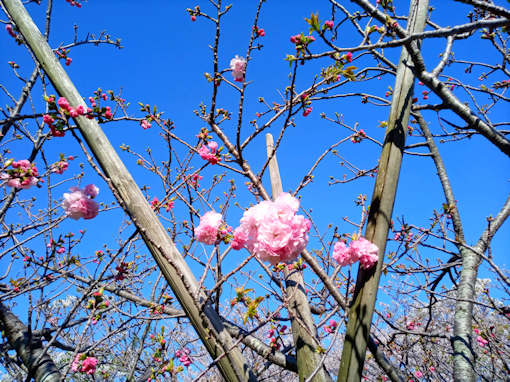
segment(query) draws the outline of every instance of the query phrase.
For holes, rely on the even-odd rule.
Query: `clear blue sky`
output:
[[[106,31],[114,38],[121,38],[124,49],[118,50],[109,45],[75,47],[70,54],[74,62],[66,69],[83,97],[88,97],[96,88],[120,90],[131,105],[130,112],[138,116],[136,102],[155,104],[176,124],[175,133],[194,143],[193,137],[205,126],[192,112],[202,101],[208,105],[212,89],[202,73],[212,71],[211,52],[207,45],[212,44],[214,30],[211,23],[200,18],[192,23],[184,8],[196,6],[197,2],[181,1],[88,1],[80,9],[70,6],[63,0],[54,1],[54,19],[51,30],[51,44],[54,48],[73,41],[73,24],[79,25],[78,40],[88,34]],[[441,146],[469,241],[473,244],[485,226],[485,216],[498,212],[510,190],[508,179],[510,164],[508,158],[481,138],[476,137],[458,144]],[[329,18],[330,6],[328,2],[288,1],[272,1],[264,5],[259,24],[267,34],[260,40],[264,49],[254,53],[248,69],[247,79],[254,82],[248,86],[245,121],[255,119],[255,113],[262,110],[257,100],[262,95],[269,103],[281,101],[278,92],[288,85],[289,64],[282,58],[294,51],[288,36],[309,30],[303,18],[318,10],[321,21]],[[368,109],[357,99],[315,102],[313,113],[306,118],[298,116],[278,155],[285,190],[294,189],[317,156],[334,141],[349,134],[318,117],[322,111],[331,117],[333,112],[343,113],[345,123],[352,125],[356,123],[369,134],[382,141],[384,131],[377,125],[387,118],[388,108]],[[374,180],[368,179],[345,185],[327,186],[328,176],[342,177],[344,171],[335,160],[329,160],[319,168],[314,183],[302,192],[302,204],[307,209],[313,208],[313,217],[322,230],[330,223],[339,226],[341,232],[353,232],[353,228],[341,220],[345,215],[357,221],[358,211],[352,202],[360,193],[371,195]],[[394,217],[405,215],[407,222],[426,225],[433,209],[440,209],[443,198],[432,161],[426,158],[406,156],[403,163]],[[256,5],[256,1],[236,1],[223,26],[219,63],[221,69],[227,68],[232,57],[236,55],[245,56]],[[149,146],[159,155],[164,148],[156,128],[145,131],[134,122],[122,122],[102,126],[116,148],[125,143],[141,153]],[[4,33],[0,39],[0,62],[2,83],[9,89],[18,89],[20,83],[12,74],[7,61],[14,60],[21,66],[20,73],[27,78],[32,68],[29,56]],[[104,212],[94,221],[67,221],[61,227],[63,232],[85,228],[89,231],[90,250],[96,249],[97,243],[111,241],[118,233],[115,227],[110,231],[103,229],[112,221],[117,221],[117,212]],[[371,167],[376,164],[379,150],[374,144],[343,144],[341,154],[361,167]],[[446,26],[467,21],[459,4],[449,1],[452,5],[444,6],[442,1],[431,1],[438,8],[436,20]],[[454,48],[457,59],[466,55],[482,60],[492,54],[483,40],[470,40],[469,44],[459,41]],[[54,140],[48,145],[48,162],[56,161],[59,153],[80,154],[69,134],[64,139]],[[508,260],[510,229],[507,222],[495,239],[493,255],[501,264]],[[299,90],[312,83],[313,78],[328,61],[321,61],[300,67],[297,84]],[[238,97],[223,83],[219,105],[237,114]],[[266,153],[262,134],[247,154],[257,171]],[[430,61],[429,68],[437,62],[438,49],[444,47],[442,41],[424,42],[424,54]],[[394,86],[394,77],[387,76],[372,85],[371,91],[383,97],[388,86]],[[145,184],[146,174],[138,169],[131,157],[122,154],[140,185]],[[341,30],[338,41],[344,46],[355,46],[359,41],[354,34]],[[40,6],[30,4],[28,8],[40,27],[46,3]],[[21,159],[29,152],[23,145],[10,145],[14,158]],[[490,116],[495,120],[510,119],[509,109],[497,108]],[[101,200],[108,201],[111,197],[104,184],[99,183]],[[38,82],[34,95],[34,104],[40,107],[41,89]],[[217,168],[209,167],[204,174],[204,185]],[[78,163],[85,160],[81,154],[79,160],[71,163],[70,171],[78,172]],[[240,213],[233,212],[229,224],[236,226]],[[84,185],[98,179],[86,171]],[[44,198],[44,192],[33,189],[25,193]],[[232,133],[235,125],[234,117],[232,123],[223,125],[228,133]],[[396,62],[400,49],[386,52]],[[428,113],[432,128],[437,128],[437,118]],[[8,101],[4,93],[0,91],[0,101],[3,107]],[[56,189],[63,193],[72,184],[64,184]],[[318,53],[323,47],[317,42],[311,49]],[[463,67],[453,74],[463,77]],[[154,186],[150,195],[157,196],[158,189]],[[270,131],[278,134],[280,123]],[[202,10],[211,11],[206,1]],[[354,63],[363,67],[364,58]],[[397,8],[408,1],[396,1]],[[17,216],[10,216],[11,224],[16,222]],[[245,122],[244,132],[252,130]],[[89,250],[88,245],[83,243],[83,251]],[[357,83],[345,88],[356,89]],[[416,92],[419,97],[422,90],[419,86]],[[182,206],[176,206],[176,211],[183,211]],[[245,205],[253,200],[243,199]],[[474,48],[471,41],[479,41]]]

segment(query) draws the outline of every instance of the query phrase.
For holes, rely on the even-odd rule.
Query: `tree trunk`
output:
[[[58,382],[62,381],[62,377],[58,369],[48,354],[45,354],[41,357],[44,351],[41,339],[33,337],[26,326],[5,306],[0,301],[0,329],[4,334],[12,348],[15,348],[17,354],[23,362],[28,371],[28,375],[35,379],[36,382]]]

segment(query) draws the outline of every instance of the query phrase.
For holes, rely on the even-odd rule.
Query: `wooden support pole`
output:
[[[403,46],[396,75],[395,88],[389,116],[385,139],[379,163],[377,176],[372,197],[365,234],[365,238],[379,246],[379,260],[376,266],[366,270],[360,267],[358,273],[354,296],[349,312],[344,344],[338,377],[338,381],[347,382],[361,381],[371,325],[383,262],[387,237],[391,221],[407,130],[412,99],[414,80],[414,75],[409,67],[411,63],[407,50]],[[428,10],[428,0],[411,0],[407,29],[410,34],[423,32]]]
[[[300,381],[304,381],[314,374],[310,381],[316,382],[323,381],[332,381],[324,365],[320,365],[321,359],[320,354],[316,351],[319,345],[316,340],[317,336],[315,326],[308,301],[305,291],[304,281],[302,273],[297,270],[289,270],[285,267],[284,272],[286,284],[286,290],[289,302],[288,310],[290,314],[293,337],[296,353],[298,372]],[[283,191],[276,155],[271,156],[273,154],[274,142],[273,138],[271,134],[266,134],[266,145],[268,158],[271,157],[269,168],[273,200],[275,200]]]

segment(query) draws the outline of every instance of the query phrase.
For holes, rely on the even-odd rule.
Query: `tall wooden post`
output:
[[[414,76],[409,66],[411,64],[407,50],[403,46],[397,71],[393,98],[383,147],[380,159],[376,181],[372,197],[365,235],[366,239],[376,244],[379,249],[379,260],[377,265],[367,270],[359,268],[353,301],[349,313],[344,344],[338,377],[338,381],[347,382],[352,382],[361,380],[372,319],[384,257],[386,242],[392,215],[408,124],[413,92]],[[428,0],[411,0],[407,29],[408,33],[423,32],[428,10]]]
[[[286,290],[289,302],[288,310],[290,314],[293,338],[296,352],[299,380],[303,381],[313,375],[311,381],[315,382],[324,381],[330,381],[331,379],[324,365],[320,365],[320,354],[316,351],[319,344],[316,342],[317,335],[313,319],[307,297],[305,291],[303,275],[299,270],[289,270],[285,267],[284,272],[286,284]],[[266,140],[267,154],[271,159],[269,163],[269,168],[273,200],[275,200],[283,191],[277,160],[275,153],[272,157],[274,142],[271,134],[266,134]]]

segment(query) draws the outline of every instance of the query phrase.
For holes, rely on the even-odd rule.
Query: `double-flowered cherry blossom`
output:
[[[198,151],[199,154],[202,159],[206,160],[211,164],[213,165],[221,161],[221,157],[219,156],[219,152],[217,151],[218,145],[218,143],[214,141],[211,141],[207,144],[202,144]]]
[[[81,218],[87,219],[91,219],[97,216],[99,208],[98,204],[92,199],[97,196],[99,191],[98,187],[92,184],[88,184],[83,190],[77,187],[71,187],[70,189],[71,193],[64,193],[63,207],[68,217],[77,220]]]
[[[359,261],[362,268],[367,269],[372,267],[378,260],[378,247],[374,244],[362,237],[352,241],[348,247],[344,241],[339,241],[334,245],[333,256],[334,260],[338,262],[342,266],[350,265],[358,261]]]
[[[239,57],[237,54],[231,61],[230,64],[230,68],[235,81],[239,82],[243,82],[244,80],[245,73],[246,69],[246,61],[243,57]]]
[[[93,375],[96,370],[98,361],[97,358],[93,357],[86,356],[82,354],[77,354],[75,358],[72,363],[71,370],[74,372],[79,372],[84,373],[88,375]]]
[[[241,224],[233,233],[232,248],[238,250],[244,247],[251,253],[263,261],[267,261],[274,265],[280,262],[288,263],[293,261],[306,246],[308,242],[308,232],[310,228],[310,221],[301,215],[296,215],[299,208],[299,201],[288,193],[283,193],[274,201],[264,201],[245,211],[241,220]]]
[[[213,245],[217,241],[219,229],[222,221],[222,215],[214,211],[209,211],[203,215],[200,219],[200,225],[194,229],[195,236],[198,241],[208,245]]]

